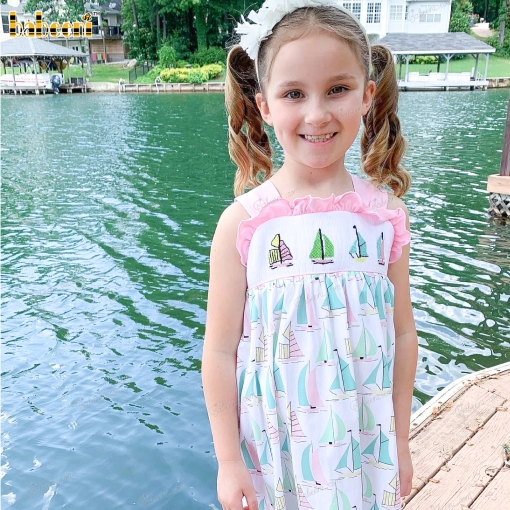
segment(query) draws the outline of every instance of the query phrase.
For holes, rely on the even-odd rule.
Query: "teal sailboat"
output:
[[[321,308],[328,311],[328,317],[336,316],[346,312],[346,307],[344,303],[339,298],[335,290],[334,284],[327,274],[325,276],[325,281],[327,290],[327,294],[325,299],[322,304]]]
[[[379,433],[375,439],[368,445],[362,453],[364,455],[371,458],[371,463],[379,464],[379,465],[383,464],[389,466],[394,466],[389,453],[389,438],[382,432],[380,423],[376,425],[380,427]]]
[[[382,283],[381,279],[378,279],[375,290],[375,301],[379,315],[379,318],[383,323],[386,319],[386,314],[385,307],[383,303],[382,288]]]
[[[311,299],[306,297],[306,286],[305,282],[303,282],[297,308],[297,322],[299,329],[309,331],[313,331],[319,329],[319,325],[317,321],[315,316],[314,307],[312,306]]]
[[[287,492],[291,493],[296,494],[297,490],[296,489],[295,482],[294,478],[289,471],[287,465],[285,465],[285,474],[283,484],[284,491]]]
[[[346,477],[350,477],[357,476],[361,471],[361,460],[360,453],[359,449],[360,443],[354,439],[351,429],[349,431],[347,431],[351,433],[351,439],[344,452],[338,464],[335,469],[335,471],[339,471]],[[348,472],[345,471],[346,468]]]
[[[275,392],[277,397],[281,397],[285,395],[285,389],[283,381],[280,373],[280,369],[274,361],[273,363],[273,369],[275,384]]]
[[[358,343],[356,347],[352,353],[353,358],[360,359],[372,359],[375,355],[377,351],[377,347],[373,336],[370,332],[365,326],[364,321],[362,321],[363,325],[361,334]]]
[[[381,358],[374,369],[363,383],[366,387],[370,389],[372,393],[383,394],[391,393],[390,369],[393,359],[390,360],[384,353],[381,346],[378,347],[381,349]],[[382,364],[382,370],[380,369]]]
[[[318,362],[323,362],[323,365],[333,365],[334,361],[336,357],[335,353],[336,349],[334,346],[332,335],[330,331],[325,327],[324,330],[323,339],[316,360]]]
[[[381,232],[381,234],[377,241],[376,246],[377,246],[378,262],[381,265],[385,265],[384,241],[383,232]]]
[[[303,478],[306,481],[314,484],[314,486],[321,485],[328,485],[328,482],[324,476],[320,462],[319,453],[319,449],[313,449],[313,445],[311,442],[304,450],[301,459],[301,463]]]
[[[273,459],[273,455],[269,441],[266,434],[266,438],[264,444],[262,456],[260,458],[260,463],[262,470],[264,474],[274,473],[274,468],[272,463]]]
[[[340,368],[340,373],[337,369],[337,374],[329,389],[336,396],[335,400],[348,398],[356,394],[356,384],[351,372],[349,364],[344,360],[342,358],[337,352]]]
[[[241,443],[241,451],[245,464],[250,472],[257,472],[261,473],[261,468],[256,449],[254,445],[245,439],[243,439]]]
[[[312,410],[318,407],[325,407],[320,397],[318,390],[316,376],[317,367],[310,371],[310,362],[308,362],[306,366],[304,366],[300,373],[298,381],[298,400],[299,406],[308,408],[306,410]],[[307,377],[308,371],[310,376]]]
[[[255,370],[254,374],[248,386],[245,396],[249,401],[252,405],[256,405],[262,401],[262,393],[260,383],[258,376],[258,372]]]
[[[266,383],[266,389],[265,396],[266,398],[267,412],[273,415],[276,411],[276,404],[274,384],[274,380],[271,369],[267,370]]]
[[[364,262],[368,256],[368,254],[365,240],[363,238],[358,232],[357,228],[354,224],[353,228],[355,229],[356,239],[353,243],[349,252],[352,257],[358,262]]]
[[[312,249],[309,256],[313,263],[318,264],[323,264],[332,263],[334,254],[334,248],[333,244],[329,238],[324,234],[323,234],[321,229],[318,229]]]
[[[341,440],[345,437],[346,433],[345,425],[341,417],[330,408],[330,417],[328,423],[324,432],[319,442],[320,445],[332,445],[336,446],[341,444]]]

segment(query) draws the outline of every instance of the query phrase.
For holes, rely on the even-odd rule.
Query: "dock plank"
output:
[[[510,508],[510,467],[505,466],[499,472],[471,506],[470,510],[483,510],[506,509]]]

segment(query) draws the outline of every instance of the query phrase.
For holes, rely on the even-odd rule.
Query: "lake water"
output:
[[[27,96],[2,96],[2,387],[2,508],[47,510],[65,508],[74,510],[143,508],[181,510],[222,509],[216,498],[217,466],[203,396],[200,371],[206,310],[210,242],[220,213],[232,202],[234,167],[227,154],[227,125],[222,94],[183,94],[107,94]],[[499,171],[508,97],[508,89],[481,91],[400,93],[399,117],[410,146],[402,165],[412,173],[412,187],[404,199],[411,213],[412,245],[410,265],[412,299],[420,343],[413,412],[448,384],[463,375],[510,360],[510,225],[489,218],[486,177]],[[359,167],[359,144],[357,140],[346,157],[346,167],[354,174]],[[281,151],[277,153],[276,167],[281,164]]]

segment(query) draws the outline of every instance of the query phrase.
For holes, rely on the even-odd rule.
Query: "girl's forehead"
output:
[[[274,55],[270,73],[270,82],[276,86],[283,81],[289,81],[321,79],[332,79],[342,74],[358,77],[364,74],[358,61],[348,44],[339,38],[329,34],[315,33],[284,43]]]

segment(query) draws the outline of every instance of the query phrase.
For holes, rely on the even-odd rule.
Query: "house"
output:
[[[92,30],[92,36],[66,37],[62,36],[56,37],[47,36],[43,38],[63,46],[90,54],[92,62],[116,62],[124,60],[128,54],[122,38],[121,0],[112,0],[101,4],[96,4],[89,2],[85,2],[85,13],[91,14]],[[9,39],[9,12],[15,11],[17,20],[23,26],[28,21],[35,22],[35,14],[24,13],[24,6],[27,0],[7,0],[7,4],[0,4],[0,10],[2,19],[0,36],[0,40]],[[71,22],[82,20],[67,20]]]
[[[360,21],[373,43],[390,33],[444,33],[448,32],[451,10],[451,0],[430,1],[416,0],[383,0],[379,2],[343,2],[343,6],[355,14],[356,18]]]

